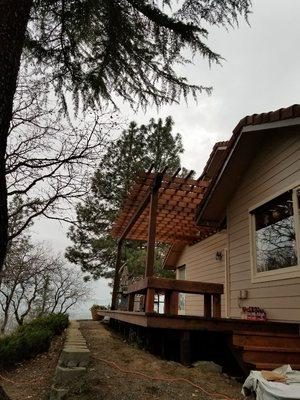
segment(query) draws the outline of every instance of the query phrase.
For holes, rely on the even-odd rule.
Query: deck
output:
[[[193,361],[191,356],[197,353],[197,346],[216,346],[218,353],[230,352],[233,358],[245,375],[252,369],[272,369],[284,364],[290,364],[295,369],[300,369],[300,347],[299,324],[267,321],[252,321],[241,319],[221,318],[180,315],[174,315],[140,312],[113,310],[100,310],[98,315],[109,317],[113,325],[128,327],[121,330],[122,334],[126,333],[126,329],[141,329],[145,332],[149,332],[151,339],[155,341],[154,347],[162,346],[158,353],[164,357],[166,343],[172,339],[172,333],[178,336],[178,342],[171,348],[180,352],[179,362],[188,365]],[[218,342],[223,342],[223,349]]]
[[[288,335],[299,335],[299,324],[284,323],[268,321],[253,321],[241,319],[221,318],[207,318],[198,316],[180,315],[170,315],[154,313],[136,312],[113,310],[101,310],[97,313],[102,316],[106,316],[116,320],[148,328],[186,330],[192,331],[193,330],[201,331],[224,332],[231,333],[240,331],[255,332],[255,333],[259,332]]]

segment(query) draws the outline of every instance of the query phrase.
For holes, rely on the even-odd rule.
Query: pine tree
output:
[[[116,142],[111,142],[92,180],[91,195],[87,197],[84,203],[77,206],[77,225],[71,228],[69,236],[75,245],[67,249],[67,256],[70,261],[81,266],[83,271],[91,273],[94,278],[104,277],[111,278],[115,266],[116,242],[110,235],[110,230],[125,197],[137,172],[147,169],[152,165],[158,170],[167,165],[170,172],[175,171],[180,165],[180,155],[183,151],[180,134],[172,134],[173,121],[169,116],[164,122],[159,118],[157,122],[153,119],[146,125],[138,126],[135,122],[131,122],[128,129],[124,131]],[[123,259],[127,264],[130,273],[136,276],[142,275],[144,271],[146,250],[145,243],[128,241]],[[165,274],[161,269],[162,255],[164,248],[160,247],[157,253],[156,268],[158,274]]]

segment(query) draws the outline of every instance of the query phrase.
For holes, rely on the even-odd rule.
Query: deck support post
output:
[[[204,317],[207,318],[211,318],[211,295],[209,294],[204,294]]]
[[[114,310],[117,308],[117,300],[119,288],[120,279],[120,275],[119,273],[121,266],[121,261],[122,249],[123,241],[121,240],[119,240],[117,248],[117,253],[115,269],[114,280],[113,291],[112,296],[111,309]]]
[[[219,294],[213,294],[213,317],[218,318],[222,317],[221,316],[221,295]]]
[[[187,366],[191,364],[191,348],[190,331],[189,331],[186,330],[181,332],[180,343],[180,361],[183,365],[187,365]]]

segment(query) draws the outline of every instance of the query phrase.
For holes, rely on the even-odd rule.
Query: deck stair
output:
[[[283,364],[290,364],[293,369],[300,369],[300,336],[295,333],[289,333],[250,331],[240,331],[236,332],[233,332],[232,341],[232,351],[239,353],[244,365],[248,366],[249,369],[264,369],[271,370]]]

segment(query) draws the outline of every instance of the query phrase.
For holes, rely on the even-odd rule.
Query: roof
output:
[[[162,181],[158,193],[156,236],[156,242],[173,244],[174,243],[190,243],[207,236],[212,230],[209,228],[202,228],[196,225],[195,214],[197,208],[201,202],[209,184],[209,180],[195,179],[190,179],[188,174],[185,178],[174,175],[169,175],[163,174]],[[137,175],[129,193],[125,200],[112,229],[112,236],[118,238],[137,240],[147,240],[148,236],[149,204],[144,208],[131,229],[127,229],[130,223],[138,211],[149,195],[154,184],[157,173],[143,172]]]
[[[216,218],[212,225],[216,225],[222,222],[214,204],[212,202],[212,197],[218,198],[219,203],[223,202],[223,206],[226,206],[228,200],[232,191],[233,191],[256,150],[262,136],[261,134],[255,135],[255,132],[266,132],[271,129],[273,130],[283,128],[286,126],[300,125],[300,104],[296,104],[289,107],[276,110],[265,113],[249,115],[241,119],[233,131],[233,135],[227,143],[227,147],[220,167],[216,174],[212,177],[211,184],[197,210],[197,220],[199,224],[209,224],[210,217],[214,214]],[[238,157],[240,162],[237,175],[233,175],[234,179],[227,183],[226,191],[226,196],[217,191],[223,176],[230,163],[238,162]],[[242,134],[251,131],[251,135],[249,135],[240,141]],[[210,204],[211,208],[210,212],[205,215],[204,211]]]
[[[183,251],[186,245],[187,244],[179,243],[173,243],[169,248],[167,253],[164,259],[163,268],[166,269],[170,269],[170,270],[174,269],[177,264],[178,266],[178,262]]]
[[[219,170],[222,164],[227,153],[228,141],[221,141],[223,142],[218,142],[214,145],[207,162],[200,177],[202,179],[212,179],[216,174]]]
[[[259,114],[254,114],[247,116],[240,120],[240,121],[234,129],[233,131],[233,135],[230,140],[229,143],[235,140],[235,138],[242,130],[245,126],[262,124],[275,122],[282,121],[293,118],[300,117],[300,104],[295,104],[289,107],[277,109],[277,110]]]
[[[202,213],[202,220],[200,213],[205,210],[212,198],[214,190],[220,202],[226,205],[226,201],[224,196],[219,196],[216,190],[216,186],[220,180],[225,165],[229,160],[233,154],[233,150],[243,131],[244,130],[251,130],[252,127],[263,130],[268,126],[272,129],[277,122],[283,126],[290,123],[294,124],[294,119],[300,117],[300,105],[296,104],[289,107],[279,109],[275,111],[247,116],[240,120],[240,121],[234,129],[231,137],[229,141],[217,142],[214,146],[204,169],[201,175],[201,179],[211,179],[211,183],[207,189],[201,202],[198,207],[197,213],[199,225],[205,223]],[[164,261],[164,267],[167,269],[175,269],[184,247],[176,244],[170,247]],[[244,166],[247,162],[247,157],[251,156],[250,148],[246,146],[246,156],[244,157]],[[231,180],[233,186],[237,184],[238,180],[237,175],[235,179]],[[226,186],[227,194],[229,191],[229,185]],[[258,143],[256,137],[253,143]],[[296,120],[296,124],[300,124],[300,121]],[[242,174],[242,168],[240,168],[240,174]],[[213,207],[212,212],[217,211]],[[220,224],[220,219],[217,223]]]

